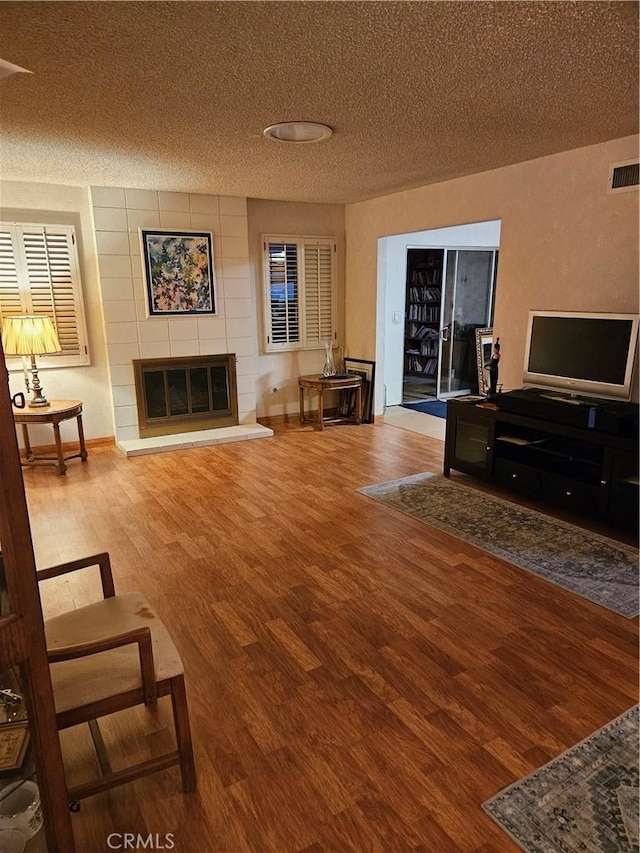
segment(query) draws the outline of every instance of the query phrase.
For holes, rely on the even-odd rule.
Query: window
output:
[[[33,225],[0,222],[0,318],[25,313],[42,314],[50,317],[56,329],[62,350],[61,353],[38,358],[39,367],[56,367],[89,364],[89,357],[74,227],[69,226]],[[8,366],[14,368],[18,364],[12,359],[8,359]]]
[[[265,332],[266,352],[301,349],[318,349],[326,342],[335,340],[335,302],[336,280],[335,268],[336,242],[331,238],[265,236],[263,240],[264,256],[264,282],[266,327]]]

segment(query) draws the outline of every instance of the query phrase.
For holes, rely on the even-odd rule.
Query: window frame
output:
[[[78,352],[41,355],[37,355],[38,369],[45,369],[88,366],[91,362],[88,342],[87,323],[78,251],[78,243],[75,225],[67,223],[47,222],[27,222],[4,219],[0,221],[0,231],[9,233],[16,277],[17,293],[20,303],[20,313],[45,313],[33,310],[33,297],[35,289],[29,275],[24,239],[25,232],[39,232],[45,235],[65,237],[70,274],[70,290],[73,301],[74,328],[78,342]],[[6,364],[8,372],[14,372],[23,369],[23,356],[6,356]],[[3,316],[16,315],[14,310],[4,313],[0,301],[0,325]]]
[[[306,350],[321,350],[326,340],[337,341],[336,307],[337,303],[337,242],[336,237],[274,234],[261,234],[263,257],[262,271],[263,309],[263,351],[268,354]],[[299,340],[294,341],[288,340],[282,343],[274,343],[272,321],[270,259],[269,246],[274,244],[292,244],[296,246],[297,295]],[[329,338],[309,341],[308,330],[309,309],[306,298],[305,253],[307,249],[312,250],[321,246],[329,247],[331,260],[330,275],[330,321],[331,329]]]

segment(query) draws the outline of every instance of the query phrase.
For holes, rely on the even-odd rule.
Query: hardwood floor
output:
[[[65,478],[46,468],[24,471],[38,568],[104,550],[111,552],[117,591],[140,590],[150,598],[170,630],[184,660],[198,774],[198,792],[182,795],[176,768],[86,800],[72,819],[79,853],[104,853],[123,839],[111,833],[153,834],[157,849],[170,832],[176,853],[263,851],[398,851],[504,853],[520,850],[481,810],[481,802],[585,737],[637,701],[637,621],[622,618],[355,492],[358,487],[442,467],[442,442],[385,424],[314,429],[279,426],[274,438],[126,459],[113,447],[92,448],[87,464],[71,464]],[[157,714],[140,709],[106,719],[103,732],[115,766],[165,750],[172,737],[170,709],[161,701]],[[41,586],[46,615],[98,596],[98,578],[71,576]],[[87,729],[64,732],[63,745],[69,781],[76,784],[95,771]]]

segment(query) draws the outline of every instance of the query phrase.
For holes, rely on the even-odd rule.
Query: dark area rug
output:
[[[434,400],[432,401],[424,401],[413,403],[401,403],[402,407],[413,410],[418,411],[438,417],[442,418],[446,418],[446,401]]]
[[[628,618],[638,615],[638,552],[635,548],[500,498],[486,494],[431,473],[423,473],[402,479],[357,489],[363,494],[461,539],[580,596]]]
[[[638,710],[636,706],[561,755],[523,779],[510,785],[482,805],[484,810],[528,853],[638,853]]]

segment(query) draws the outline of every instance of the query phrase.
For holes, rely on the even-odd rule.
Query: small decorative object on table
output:
[[[333,346],[331,341],[329,341],[324,344],[325,350],[325,357],[323,371],[322,375],[325,377],[335,376],[336,370],[333,358]]]
[[[499,338],[496,339],[493,345],[493,350],[489,364],[489,386],[488,395],[491,397],[496,396],[497,392],[500,354],[500,348]]]

